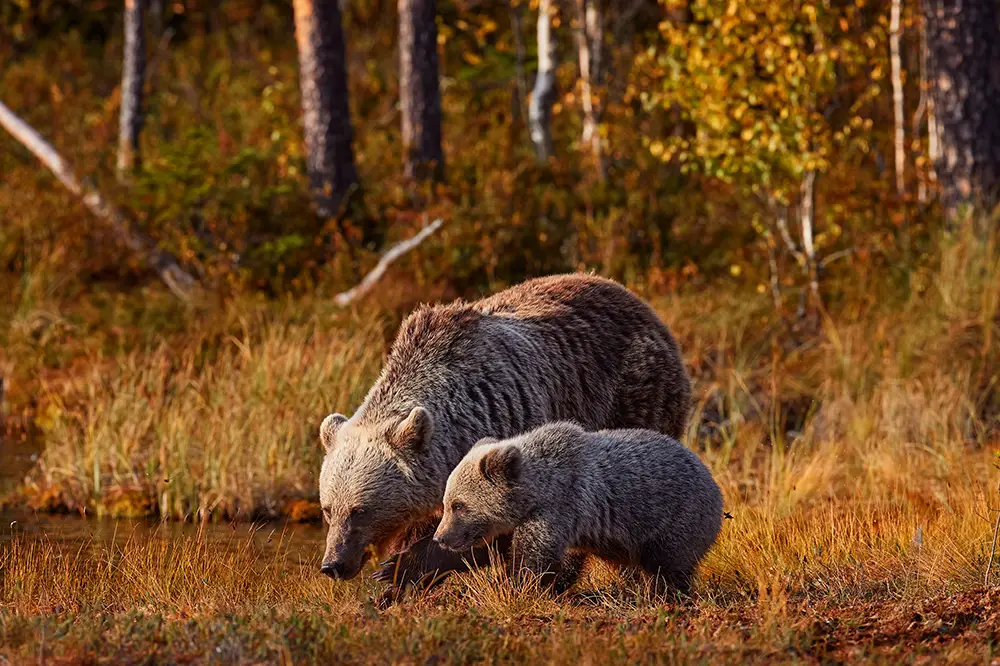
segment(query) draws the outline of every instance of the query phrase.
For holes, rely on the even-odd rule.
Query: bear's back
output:
[[[563,315],[573,312],[590,312],[598,315],[626,309],[651,314],[648,307],[642,301],[616,282],[598,276],[578,273],[547,276],[531,279],[473,303],[471,307],[486,315],[494,315],[526,320]]]

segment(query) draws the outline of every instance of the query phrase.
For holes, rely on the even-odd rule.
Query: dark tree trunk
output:
[[[944,205],[952,217],[961,204],[973,203],[982,198],[990,199],[997,194],[997,187],[1000,183],[1000,32],[997,0],[924,0],[924,6],[929,87],[934,109],[940,152],[935,166]]]
[[[441,140],[441,107],[437,45],[436,0],[398,0],[399,24],[400,91],[402,120],[402,135],[405,154],[405,173],[408,178],[421,179],[442,179],[444,171],[444,161]]]
[[[331,217],[339,213],[345,198],[358,183],[352,143],[352,129],[350,123],[344,36],[339,2],[327,0],[293,0],[299,58],[304,130],[310,186],[316,210],[321,217]]]
[[[123,61],[117,166],[119,179],[123,179],[138,165],[139,159],[138,143],[143,120],[142,101],[146,65],[145,14],[147,0],[125,0]]]

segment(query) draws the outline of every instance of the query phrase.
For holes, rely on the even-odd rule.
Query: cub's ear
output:
[[[499,442],[498,438],[492,437],[484,437],[476,442],[473,446],[477,446],[495,444]]]
[[[412,409],[408,416],[399,423],[393,434],[392,443],[397,449],[404,450],[420,451],[429,445],[433,429],[433,419],[427,410],[419,406]]]
[[[320,432],[321,440],[326,451],[331,451],[335,443],[337,430],[349,419],[340,413],[334,413],[325,417],[320,427]]]
[[[495,485],[513,485],[520,479],[522,468],[522,455],[520,449],[511,445],[491,449],[480,459],[479,469],[486,480]]]

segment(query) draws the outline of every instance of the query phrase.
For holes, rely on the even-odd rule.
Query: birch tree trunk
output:
[[[353,133],[350,122],[344,36],[339,2],[325,0],[293,0],[300,73],[304,131],[310,187],[316,211],[322,217],[331,217],[338,214],[348,195],[359,184],[352,145]]]
[[[935,181],[933,162],[936,158],[935,145],[933,141],[933,133],[930,131],[933,115],[928,86],[926,33],[921,15],[921,24],[919,28],[919,62],[920,78],[919,83],[920,95],[918,104],[911,125],[911,133],[915,140],[922,136],[923,123],[926,122],[928,138],[927,151],[927,159],[919,171],[917,199],[920,204],[925,204],[928,199],[929,185]]]
[[[125,0],[124,41],[117,163],[117,174],[120,181],[127,179],[129,173],[137,167],[140,159],[138,143],[143,119],[142,103],[146,64],[145,15],[147,0]]]
[[[992,199],[1000,182],[1000,31],[997,0],[924,0],[924,13],[928,51],[928,75],[930,82],[930,99],[933,103],[932,141],[937,141],[938,152],[935,168],[945,208],[952,220],[962,205]]]
[[[441,140],[442,115],[439,82],[439,68],[437,47],[436,0],[398,0],[399,28],[400,88],[403,142],[405,154],[405,174],[407,178],[422,180],[444,178],[444,159]]]
[[[581,82],[581,102],[584,115],[582,137],[583,144],[588,145],[597,165],[598,172],[602,180],[606,175],[606,171],[600,127],[601,107],[596,93],[601,81],[603,61],[603,14],[598,0],[576,0],[577,14],[577,22],[574,30],[577,44]]]
[[[540,0],[536,30],[538,57],[538,67],[529,110],[530,136],[535,148],[538,161],[543,163],[553,156],[553,149],[551,128],[552,110],[557,95],[556,80],[557,56],[556,42],[552,34],[552,21],[554,10],[552,0]]]
[[[813,307],[818,307],[821,302],[819,290],[819,267],[816,258],[814,239],[814,202],[815,198],[814,187],[816,175],[815,171],[807,171],[801,184],[800,201],[800,222],[802,242],[802,248],[806,264],[805,268],[809,282],[809,291]],[[805,315],[805,307],[799,315]]]
[[[899,199],[903,199],[905,195],[905,141],[904,118],[904,97],[900,51],[901,31],[901,0],[892,0],[890,24],[890,53],[894,116],[894,146],[896,191]]]

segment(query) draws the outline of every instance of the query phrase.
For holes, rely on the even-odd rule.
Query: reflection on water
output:
[[[325,530],[319,525],[272,523],[265,524],[235,523],[209,523],[202,525],[141,519],[104,519],[44,514],[21,509],[0,511],[0,549],[14,537],[44,540],[67,549],[85,547],[100,550],[113,546],[123,546],[127,541],[178,540],[196,536],[219,548],[238,548],[246,545],[249,538],[264,552],[273,552],[279,548],[293,560],[318,563],[324,548]],[[15,441],[0,434],[0,492],[6,493],[21,481],[37,459],[38,446],[29,440]]]
[[[39,539],[68,548],[77,548],[83,545],[104,548],[115,545],[120,547],[128,541],[167,540],[180,540],[191,537],[199,537],[214,547],[225,548],[240,548],[250,539],[264,552],[273,551],[279,547],[293,559],[303,561],[318,561],[323,551],[325,532],[319,525],[287,524],[274,523],[264,524],[237,523],[233,524],[209,523],[201,525],[150,520],[81,518],[74,516],[50,515],[24,511],[0,511],[0,547],[15,536],[19,538]]]

